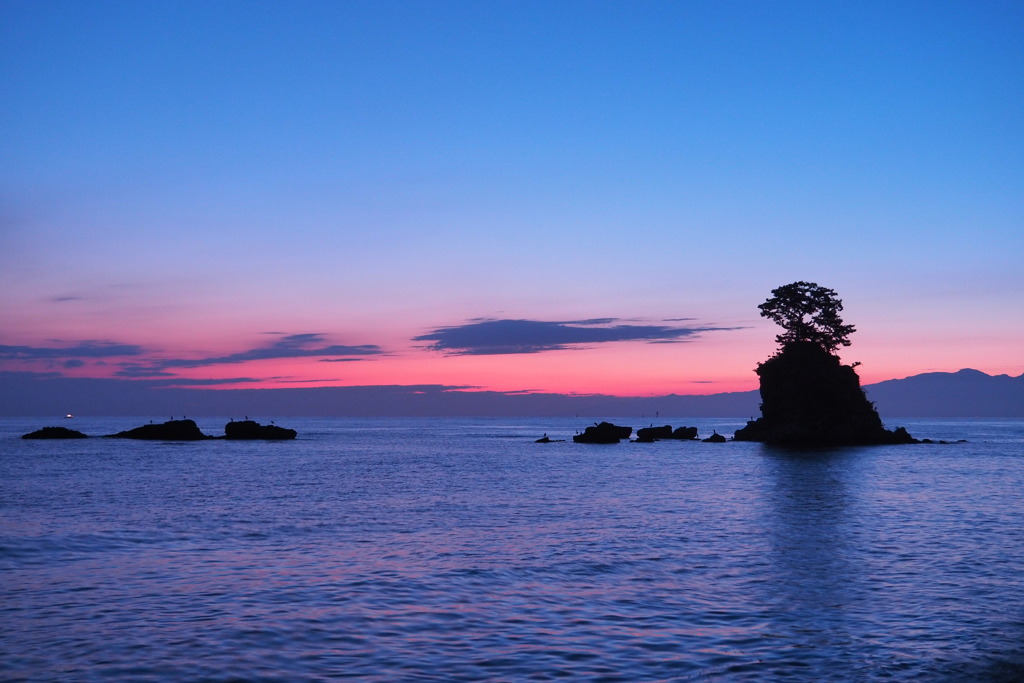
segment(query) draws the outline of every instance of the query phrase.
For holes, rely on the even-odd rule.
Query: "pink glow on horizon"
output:
[[[66,367],[60,359],[7,360],[0,363],[0,369],[58,373],[71,377],[115,377],[124,363],[171,374],[139,374],[127,379],[154,379],[174,385],[173,377],[182,378],[181,386],[189,386],[188,380],[225,380],[224,384],[197,385],[215,389],[431,384],[492,391],[641,396],[709,394],[757,389],[756,365],[775,352],[774,328],[759,321],[739,329],[702,333],[679,343],[618,342],[528,354],[486,355],[447,355],[421,348],[392,330],[392,345],[381,349],[382,354],[329,359],[313,356],[213,363],[189,367],[159,365],[169,359],[216,359],[271,346],[290,335],[281,330],[240,334],[227,327],[161,329],[166,334],[152,345],[126,333],[117,343],[144,346],[142,355],[83,358],[80,367]],[[1005,363],[1005,359],[1017,356],[1017,348],[1005,337],[991,339],[966,331],[944,337],[942,345],[928,344],[925,335],[893,325],[885,336],[870,326],[855,335],[852,346],[839,351],[844,363],[861,362],[857,369],[863,385],[928,372],[953,372],[968,367],[990,374],[1020,375],[1024,367]],[[309,346],[354,345],[380,340],[382,335],[367,332],[325,335]],[[23,334],[7,336],[4,343],[50,348],[70,345]],[[108,339],[97,327],[88,329],[97,339]],[[1000,359],[991,365],[977,362],[983,358]],[[241,377],[252,381],[230,382]]]

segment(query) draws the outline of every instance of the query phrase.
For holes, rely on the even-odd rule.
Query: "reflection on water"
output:
[[[794,647],[812,648],[823,665],[840,653],[833,651],[851,642],[854,634],[861,631],[857,624],[859,607],[865,600],[865,577],[856,557],[858,528],[851,509],[861,473],[857,466],[856,455],[851,449],[836,449],[818,452],[765,447],[759,470],[763,480],[764,525],[769,539],[769,559],[773,580],[765,586],[765,598],[779,614],[779,620],[792,625],[797,638]]]
[[[1019,579],[1024,563],[1024,423],[922,423],[909,429],[917,436],[971,438],[965,445],[784,451],[747,443],[533,444],[537,434],[571,434],[576,421],[508,420],[295,421],[301,438],[289,443],[150,444],[90,440],[67,445],[10,439],[30,429],[0,420],[0,640],[0,679],[272,679],[355,676],[369,680],[549,680],[563,677],[610,680],[1016,680],[1021,672],[1024,601]],[[713,424],[723,434],[741,425]],[[85,432],[117,431],[111,423]]]

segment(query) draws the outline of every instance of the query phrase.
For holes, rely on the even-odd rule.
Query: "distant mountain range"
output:
[[[974,369],[963,369],[954,373],[937,372],[921,374],[902,379],[885,381],[865,387],[866,392],[882,416],[907,417],[1024,417],[1024,374],[1014,377],[1007,375],[992,376]]]
[[[865,392],[883,418],[914,417],[1024,417],[1024,374],[1014,377],[1007,375],[992,376],[977,370],[963,369],[954,373],[941,372],[927,373],[864,386]],[[629,415],[639,412],[651,416],[656,409],[663,415],[722,417],[760,416],[760,394],[756,391],[728,393],[701,396],[684,396],[672,395],[654,398],[627,398],[603,397],[621,404],[622,410],[606,413]]]
[[[67,378],[20,372],[0,372],[0,416],[58,416],[70,411],[80,415],[169,416],[173,415],[239,417],[246,414],[264,416],[516,416],[645,417],[759,417],[759,391],[698,395],[672,395],[653,397],[631,397],[478,391],[441,385],[332,387],[281,389],[235,389],[169,388],[164,384],[140,380]],[[951,373],[930,373],[864,386],[870,400],[874,401],[883,420],[902,417],[1024,417],[1024,374],[1015,378],[1007,375],[991,376],[976,370],[966,369]]]

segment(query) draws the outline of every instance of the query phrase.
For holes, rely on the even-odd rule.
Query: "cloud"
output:
[[[203,379],[175,378],[166,382],[166,385],[172,387],[228,385],[250,383],[262,383],[263,379],[247,377],[235,377],[237,378]]]
[[[335,383],[341,381],[337,378],[321,378],[317,379],[282,379],[277,381],[283,384],[312,384]]]
[[[123,364],[121,369],[113,374],[114,379],[125,379],[155,387],[213,386],[218,385],[227,385],[245,383],[259,383],[265,380],[248,377],[196,379],[197,378],[183,378],[173,373],[141,365],[131,364]]]
[[[120,363],[121,369],[113,373],[115,377],[134,378],[176,377],[175,374],[150,365],[146,365],[137,363]]]
[[[197,387],[240,384],[245,383],[262,383],[262,379],[246,377],[211,379],[196,379],[188,378],[173,377],[165,379],[148,381],[147,384],[153,387],[167,387],[171,388],[178,387]]]
[[[271,359],[311,357],[326,357],[319,360],[337,362],[363,360],[369,356],[379,355],[384,352],[377,345],[324,345],[324,335],[317,333],[304,333],[284,336],[275,342],[251,349],[227,355],[193,359],[159,359],[144,363],[134,362],[123,362],[114,376],[126,378],[168,378],[175,377],[174,369],[196,368]]]
[[[373,345],[337,345],[317,346],[324,342],[324,335],[317,333],[289,335],[267,345],[229,355],[196,359],[173,359],[160,361],[154,366],[161,369],[172,368],[192,368],[270,359],[309,357],[359,357],[383,354],[379,346]]]
[[[22,346],[0,345],[0,359],[11,360],[49,360],[75,358],[100,358],[130,356],[139,356],[145,351],[141,346],[105,341],[79,341],[75,346],[53,347]]]
[[[177,380],[177,369],[203,367],[269,359],[311,357],[330,362],[357,361],[385,353],[377,345],[335,345],[325,343],[323,333],[289,334],[262,346],[231,354],[196,359],[176,358],[154,358],[153,351],[138,345],[92,340],[80,341],[64,346],[52,345],[48,346],[0,345],[0,361],[45,362],[68,369],[81,368],[91,359],[96,365],[106,365],[103,359],[125,359],[109,363],[118,366],[115,377],[130,379]],[[217,384],[251,380],[244,379],[218,380]]]
[[[488,355],[537,353],[547,351],[582,348],[592,344],[627,341],[642,341],[650,343],[676,343],[703,332],[736,329],[722,327],[619,324],[617,318],[594,319],[571,321],[498,320],[476,319],[464,325],[436,329],[412,340],[434,342],[425,348],[451,355]]]

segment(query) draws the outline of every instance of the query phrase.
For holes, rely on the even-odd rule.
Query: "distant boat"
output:
[[[75,416],[71,413],[69,413],[65,415],[66,420],[67,419],[73,419],[74,417]]]

